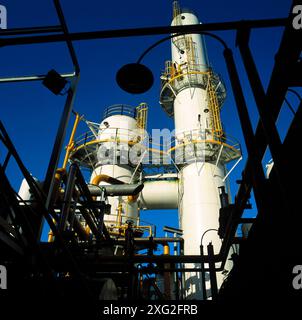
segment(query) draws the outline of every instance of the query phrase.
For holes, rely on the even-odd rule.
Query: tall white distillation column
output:
[[[111,184],[134,184],[138,182],[140,175],[138,158],[140,158],[139,153],[142,147],[141,143],[144,137],[144,133],[147,117],[147,106],[144,102],[137,107],[133,107],[121,104],[111,106],[106,109],[102,121],[99,125],[88,121],[90,132],[86,133],[85,138],[77,142],[77,147],[72,154],[72,159],[83,167],[88,168],[92,170],[90,181],[91,184],[100,186]],[[121,236],[127,225],[128,221],[131,221],[134,227],[139,225],[139,213],[137,197],[133,196],[116,196],[114,197],[109,197],[108,201],[111,206],[111,213],[105,215],[104,220],[106,226],[109,232],[112,236]]]
[[[180,170],[179,219],[180,227],[183,231],[184,245],[184,255],[196,255],[200,254],[201,237],[204,247],[211,242],[213,245],[215,254],[219,253],[221,242],[216,230],[219,226],[219,210],[221,206],[219,188],[225,186],[224,178],[226,174],[225,163],[240,157],[240,151],[233,146],[229,145],[222,129],[220,118],[220,109],[225,97],[225,89],[218,76],[213,73],[208,64],[207,54],[203,37],[198,34],[189,34],[175,37],[171,39],[172,53],[172,61],[166,61],[165,70],[161,77],[162,85],[160,100],[162,106],[169,116],[173,116],[175,124],[175,143],[170,151]],[[185,272],[185,295],[187,299],[203,299],[201,280],[201,272]],[[192,11],[185,9],[180,11],[177,0],[174,4],[174,17],[171,25],[182,25],[199,24],[197,17]],[[206,281],[207,298],[211,296],[209,281]],[[223,279],[221,274],[217,274],[218,288],[221,284]],[[185,264],[189,268],[199,268],[200,264]]]

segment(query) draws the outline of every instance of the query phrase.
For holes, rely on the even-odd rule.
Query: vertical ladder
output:
[[[146,130],[147,122],[148,107],[146,103],[141,103],[140,105],[136,107],[136,116],[137,126],[140,130],[141,129],[143,135],[144,135],[144,131]],[[141,137],[143,138],[145,137]]]
[[[174,1],[173,4],[173,20],[175,20],[175,24],[174,25],[178,26],[182,25],[181,12],[181,10],[178,1]],[[185,50],[185,35],[180,35],[180,36],[172,38],[172,43],[180,50]]]
[[[181,10],[179,4],[179,2],[177,1],[173,1],[173,19],[176,18],[178,19],[176,20],[180,20],[179,22],[181,22],[181,17],[180,19]]]
[[[211,115],[212,129],[213,137],[215,140],[215,137],[221,138],[223,134],[223,132],[220,115],[220,109],[218,100],[213,81],[213,74],[212,69],[209,74],[208,89],[209,107]]]
[[[185,47],[187,58],[188,65],[189,71],[199,71],[198,68],[199,63],[198,58],[196,51],[196,44],[195,44],[191,35],[185,37]]]

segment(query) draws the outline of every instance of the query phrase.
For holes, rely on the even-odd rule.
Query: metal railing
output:
[[[85,167],[89,167],[93,168],[97,163],[97,155],[99,148],[103,145],[107,148],[116,150],[109,155],[116,157],[113,159],[106,158],[106,160],[112,160],[112,163],[118,164],[119,160],[117,158],[119,153],[120,160],[125,161],[125,156],[133,164],[141,163],[144,165],[156,164],[154,165],[167,164],[175,164],[179,165],[188,163],[192,160],[214,161],[221,156],[221,161],[228,162],[237,159],[241,156],[241,145],[235,138],[216,132],[211,129],[202,130],[196,129],[177,133],[163,138],[163,142],[157,142],[161,140],[158,137],[154,139],[146,137],[142,140],[138,139],[136,130],[123,129],[117,128],[104,129],[103,134],[107,130],[112,130],[112,134],[107,134],[100,138],[96,138],[94,134],[87,132],[83,134],[75,141],[73,150],[70,153],[70,159]],[[224,149],[219,156],[220,148]],[[139,153],[134,157],[135,152]],[[118,153],[118,149],[123,152]]]
[[[113,105],[106,108],[103,115],[103,120],[108,117],[115,115],[123,115],[128,116],[134,118],[136,118],[136,107],[130,106],[131,105],[119,104],[115,104],[117,105]]]

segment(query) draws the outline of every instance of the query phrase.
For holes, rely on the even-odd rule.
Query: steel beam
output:
[[[79,64],[74,47],[73,46],[71,38],[69,36],[69,31],[65,19],[62,8],[60,4],[60,0],[54,0],[54,3],[57,13],[65,39],[71,58],[73,63],[76,75],[79,75],[80,71],[80,67]]]
[[[216,272],[215,263],[213,257],[214,259],[214,248],[211,242],[207,245],[207,249],[209,258],[209,266],[210,272],[209,270],[210,280],[210,285],[212,301],[217,299],[218,291],[217,283]]]
[[[245,142],[248,152],[251,163],[252,182],[255,194],[258,209],[263,211],[266,207],[265,195],[266,193],[264,186],[265,186],[265,177],[262,166],[261,161],[256,143],[254,134],[246,103],[241,84],[239,78],[238,72],[234,60],[233,55],[231,50],[227,48],[224,51],[224,55],[226,62],[229,74],[234,97],[236,104]]]
[[[277,179],[280,191],[283,196],[283,203],[288,203],[290,196],[286,191],[288,187],[286,177],[284,173],[284,168],[285,168],[282,149],[282,145],[280,137],[274,120],[269,109],[268,101],[251,51],[248,44],[250,31],[249,29],[237,31],[237,43],[248,78],[256,103],[257,108],[260,116],[260,120],[267,143],[269,146],[277,175]]]
[[[1,29],[0,30],[0,37],[3,36],[8,36],[27,35],[34,34],[51,33],[60,32],[62,31],[62,27],[59,25],[57,26],[50,26],[22,28]]]
[[[69,120],[72,110],[75,97],[76,90],[78,83],[80,77],[76,76],[70,88],[69,88],[67,97],[57,132],[55,141],[49,163],[45,178],[43,187],[44,191],[48,194],[46,207],[49,207],[53,189],[54,185],[55,176],[55,172],[58,166],[60,156],[64,141]]]
[[[71,209],[71,202],[74,191],[75,184],[76,180],[76,175],[77,167],[73,165],[71,165],[68,175],[65,192],[64,197],[64,199],[61,212],[59,224],[59,229],[58,227],[59,232],[62,232],[66,230],[66,224],[69,219],[69,217]]]
[[[247,20],[218,23],[209,23],[194,25],[172,26],[164,26],[140,28],[121,29],[113,30],[106,30],[87,32],[69,33],[67,37],[65,34],[48,35],[42,36],[23,37],[5,38],[0,40],[0,46],[22,45],[27,44],[45,43],[56,42],[70,41],[89,40],[112,38],[130,37],[137,36],[144,36],[179,33],[185,33],[189,34],[196,33],[200,33],[206,31],[218,31],[237,30],[243,28],[264,28],[285,26],[288,22],[288,18],[279,18],[275,19]]]

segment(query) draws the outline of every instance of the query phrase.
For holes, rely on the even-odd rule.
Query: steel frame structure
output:
[[[0,139],[9,152],[0,168],[1,182],[0,196],[7,199],[7,204],[14,205],[17,222],[26,231],[23,235],[19,235],[22,245],[12,240],[0,230],[0,240],[14,252],[10,257],[12,265],[16,261],[25,263],[33,257],[39,257],[31,269],[48,274],[50,280],[54,272],[69,271],[72,265],[84,287],[95,300],[95,295],[83,273],[93,270],[107,273],[113,269],[129,276],[127,299],[134,299],[138,297],[133,287],[137,273],[172,272],[189,271],[178,265],[189,262],[201,263],[201,271],[210,273],[213,299],[221,300],[249,298],[259,291],[260,281],[264,281],[264,275],[256,265],[256,261],[264,268],[268,267],[270,259],[276,259],[280,255],[280,261],[289,260],[298,264],[300,235],[297,227],[301,224],[299,194],[292,183],[298,177],[289,176],[286,157],[290,149],[298,144],[302,129],[301,122],[301,103],[283,143],[281,142],[275,123],[289,88],[297,85],[298,74],[301,69],[301,30],[292,29],[292,16],[279,19],[226,22],[184,26],[144,28],[73,33],[69,32],[59,0],[54,0],[61,26],[54,26],[4,30],[0,31],[0,46],[9,46],[66,41],[74,67],[73,83],[69,89],[42,189],[38,186],[24,166],[2,124],[0,126]],[[231,48],[224,47],[224,55],[248,153],[248,157],[234,204],[229,209],[229,218],[226,225],[226,232],[220,253],[215,256],[209,243],[206,256],[201,245],[201,254],[197,256],[169,255],[157,256],[152,253],[158,243],[176,242],[175,238],[153,239],[133,239],[132,245],[141,245],[148,249],[148,254],[141,256],[130,254],[120,257],[105,253],[98,259],[84,261],[85,250],[71,238],[67,240],[63,232],[66,221],[70,218],[65,204],[71,201],[75,183],[85,196],[85,207],[95,211],[93,200],[85,182],[76,165],[71,167],[65,179],[66,189],[59,229],[54,225],[50,213],[54,208],[52,201],[56,171],[80,75],[80,68],[73,45],[73,41],[180,33],[196,33],[223,30],[233,30],[237,32],[237,43],[247,75],[253,91],[260,119],[255,133],[252,127],[247,104]],[[283,37],[275,60],[275,64],[267,90],[264,89],[249,46],[249,34],[255,28],[284,27]],[[230,246],[238,241],[235,237],[238,224],[251,221],[242,219],[242,214],[247,205],[252,190],[254,191],[258,212],[248,239],[240,242],[242,246],[233,271],[221,292],[217,292],[215,273],[223,270]],[[36,216],[37,222],[34,226],[26,220],[20,208],[22,201],[18,200],[5,175],[5,169],[10,157],[14,158],[35,195],[36,203],[30,205]],[[116,242],[127,247],[126,242],[111,239],[104,227],[102,235],[93,224],[94,218],[88,212],[86,218],[91,230],[97,235],[97,241],[90,244],[90,248],[85,249],[94,251],[111,248]],[[58,239],[55,245],[39,243],[43,215]],[[271,150],[274,166],[270,178],[266,179],[263,171],[261,160],[268,146]],[[286,252],[280,253],[281,242],[278,238],[278,231],[289,236],[289,231],[283,229],[283,223],[294,231],[294,235],[290,235],[291,243]],[[279,289],[270,281],[265,287],[274,296],[291,293],[285,282]],[[1,208],[0,229],[10,230],[5,218],[5,208]],[[134,266],[139,263],[149,263],[149,267],[138,269]],[[152,267],[153,264],[171,264],[169,268]],[[68,260],[60,254],[55,257],[55,251],[67,253]],[[285,221],[283,216],[286,212],[291,223]],[[23,79],[19,80],[42,80],[43,76],[34,79]],[[268,233],[271,239],[264,245]],[[273,275],[278,276],[280,270],[281,266]],[[276,230],[271,230],[270,225],[271,221]],[[180,246],[181,253],[182,240],[178,239]],[[28,281],[25,271],[22,276]],[[250,276],[251,270],[257,274]],[[219,268],[214,264],[221,262]],[[294,0],[293,6],[299,3]]]

